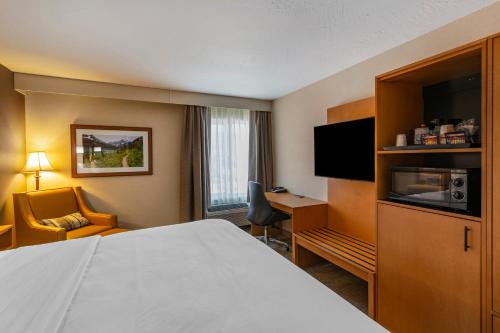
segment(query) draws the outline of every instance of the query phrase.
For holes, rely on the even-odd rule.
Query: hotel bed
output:
[[[274,251],[225,220],[205,220],[185,224],[140,230],[106,237],[97,236],[17,249],[0,253],[0,332],[179,332],[386,332],[383,328],[339,296]]]

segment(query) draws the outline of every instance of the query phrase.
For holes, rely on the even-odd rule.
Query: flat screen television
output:
[[[315,176],[370,181],[374,181],[375,177],[375,122],[373,117],[364,119],[339,123],[316,127],[314,129]]]

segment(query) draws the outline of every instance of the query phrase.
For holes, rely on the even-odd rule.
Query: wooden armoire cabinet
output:
[[[381,75],[376,78],[376,118],[377,256],[376,318],[386,329],[396,333],[471,333],[490,332],[497,325],[487,313],[488,293],[499,295],[493,302],[500,312],[500,202],[500,106],[498,106],[498,119],[491,117],[495,84],[500,88],[500,57],[496,55],[492,65],[492,39],[481,40]],[[478,209],[451,210],[432,202],[418,204],[409,189],[431,188],[434,180],[423,172],[418,177],[408,183],[409,200],[394,202],[393,171],[402,167],[423,168],[440,168],[481,172],[469,185],[474,188],[474,196],[480,204]],[[398,150],[384,148],[395,145],[396,136],[401,133],[409,133],[422,124],[435,120],[474,119],[480,128],[476,144],[470,147],[442,146],[437,149],[418,146],[414,149]],[[498,158],[497,203],[491,205],[492,189],[488,182],[494,170],[491,166],[492,156]],[[499,276],[497,290],[488,290],[487,268]],[[498,239],[497,246],[492,245],[493,265],[488,262],[488,244],[495,244],[489,240],[492,235]],[[496,132],[498,154],[492,154],[491,148],[492,132]],[[436,191],[453,195],[451,187],[443,185],[440,190],[431,189],[429,193]],[[490,217],[498,205],[497,218]],[[423,197],[429,198],[428,193],[416,192]],[[500,55],[500,42],[495,41],[498,51]],[[498,75],[493,69],[498,61]],[[500,105],[500,89],[496,93]],[[488,233],[488,226],[492,226],[493,233]],[[447,201],[445,194],[440,200]]]

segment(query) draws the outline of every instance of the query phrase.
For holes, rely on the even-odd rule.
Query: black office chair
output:
[[[257,236],[256,238],[262,241],[267,245],[271,242],[285,246],[288,252],[290,246],[285,242],[280,241],[274,238],[268,237],[267,226],[273,225],[277,222],[290,219],[290,216],[277,210],[273,209],[265,196],[264,191],[260,183],[249,181],[249,193],[250,201],[249,210],[246,218],[253,224],[264,227],[264,236]]]

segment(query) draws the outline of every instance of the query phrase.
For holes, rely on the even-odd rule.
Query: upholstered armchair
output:
[[[48,190],[18,193],[13,194],[15,219],[16,246],[25,246],[85,237],[99,234],[103,236],[127,230],[117,228],[117,217],[114,215],[94,212],[89,207],[84,197],[81,187],[72,187]],[[90,224],[77,229],[67,231],[63,228],[43,225],[37,222],[38,220],[55,218],[75,213],[79,212],[90,221]]]

